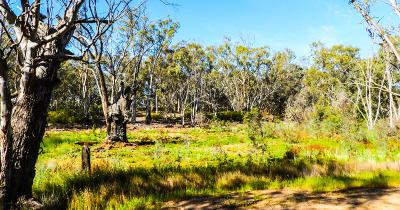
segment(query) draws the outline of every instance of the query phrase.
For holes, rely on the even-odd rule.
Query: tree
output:
[[[8,74],[11,70],[8,61],[4,56],[6,49],[1,49],[2,54],[0,76],[1,84],[0,88],[1,100],[0,104],[2,117],[0,134],[1,138],[1,175],[0,194],[3,207],[8,209],[10,204],[19,200],[23,203],[32,204],[32,185],[35,172],[35,164],[39,153],[39,149],[45,130],[47,113],[53,90],[60,80],[56,76],[62,62],[69,59],[79,59],[83,57],[73,55],[67,48],[77,28],[96,22],[109,25],[112,21],[108,19],[122,4],[110,1],[105,4],[103,9],[108,10],[105,17],[100,17],[94,12],[89,16],[83,18],[79,13],[83,7],[88,8],[92,11],[96,8],[97,2],[93,0],[86,2],[82,0],[72,0],[63,5],[59,13],[53,11],[54,5],[50,3],[37,0],[31,4],[24,0],[20,1],[21,12],[17,13],[9,6],[10,2],[6,0],[0,0],[0,22],[4,32],[14,48],[13,52],[18,58],[18,66],[20,70],[19,85],[14,103],[11,98]],[[93,40],[87,39],[90,44],[98,37],[93,37]]]
[[[384,58],[386,65],[386,70],[385,70],[387,82],[388,87],[386,88],[386,92],[388,92],[389,98],[389,126],[394,129],[395,125],[395,117],[397,122],[399,120],[399,116],[396,110],[395,105],[394,97],[399,95],[393,92],[393,84],[396,84],[392,77],[393,69],[399,69],[400,65],[400,54],[398,50],[398,35],[396,30],[394,30],[397,26],[392,27],[392,26],[385,27],[381,25],[379,21],[371,14],[371,6],[374,2],[372,1],[350,0],[349,3],[353,5],[354,9],[362,16],[367,25],[367,29],[371,38],[374,39],[377,37],[381,40],[384,51],[386,51]],[[390,0],[386,3],[392,11],[398,16],[400,17],[400,9],[399,5],[396,0]]]
[[[362,110],[358,109],[360,113],[366,122],[367,126],[369,130],[373,129],[381,113],[383,97],[382,96],[382,88],[386,80],[384,72],[381,67],[383,63],[379,63],[378,59],[371,58],[358,63],[358,67],[360,70],[360,74],[354,82],[357,89],[357,95],[355,103],[357,108],[359,107],[359,102]]]
[[[129,59],[128,47],[130,46],[132,39],[131,34],[122,34],[120,41],[115,34],[113,24],[102,24],[102,20],[94,21],[93,24],[79,28],[76,38],[78,49],[85,49],[84,54],[87,54],[85,62],[90,65],[85,66],[92,70],[96,83],[101,101],[102,108],[106,126],[106,141],[127,141],[126,132],[126,117],[130,102],[127,97],[131,94],[130,87],[126,89],[124,83],[123,73],[125,68],[127,68],[133,59]],[[141,4],[138,8],[118,9],[108,18],[117,26],[123,14],[130,14],[140,10]],[[95,42],[88,42],[87,37],[91,39],[96,38]],[[106,84],[109,77],[111,81],[111,85]],[[91,12],[97,14],[96,9]],[[118,83],[119,85],[119,90],[117,94]],[[112,87],[110,92],[108,87]]]
[[[144,9],[138,13],[140,14],[136,14],[131,11],[127,11],[127,15],[124,21],[122,29],[130,41],[126,43],[128,46],[128,51],[130,54],[132,60],[129,66],[128,77],[128,83],[131,87],[132,91],[131,106],[131,123],[136,122],[137,110],[137,102],[139,90],[141,86],[143,86],[139,80],[139,75],[142,71],[145,59],[149,52],[152,48],[154,44],[153,36],[152,31],[153,26],[149,21],[148,17],[145,16],[145,9]]]
[[[233,44],[227,41],[216,49],[216,66],[223,74],[223,78],[222,80],[225,94],[229,100],[230,103],[233,110],[238,111],[248,111],[264,102],[270,93],[267,86],[267,75],[271,66],[271,61],[269,58],[270,54],[267,47],[254,48],[241,44]]]
[[[338,78],[341,83],[344,84],[348,83],[354,78],[351,71],[352,71],[357,63],[358,59],[359,49],[349,46],[338,45],[334,45],[331,47],[326,47],[321,43],[312,43],[312,56],[314,67],[321,70],[329,73],[333,77]]]
[[[176,32],[180,24],[173,22],[170,18],[165,20],[160,20],[155,23],[150,25],[150,36],[151,34],[152,47],[150,48],[148,57],[147,74],[148,79],[147,81],[146,102],[146,124],[150,124],[152,120],[151,117],[151,99],[155,96],[156,92],[155,90],[157,85],[157,81],[158,77],[154,77],[155,72],[159,66],[158,66],[160,58],[162,55],[168,48],[172,41],[172,39]]]
[[[181,93],[179,97],[182,117],[182,125],[186,124],[185,123],[185,112],[190,106],[191,110],[191,124],[194,125],[196,124],[196,116],[203,97],[202,86],[203,88],[203,76],[209,72],[210,70],[209,60],[202,46],[195,43],[190,43],[188,44],[182,43],[183,45],[176,50],[174,54],[174,58],[178,68],[180,75],[183,80],[180,84],[182,88],[180,89]]]
[[[264,81],[265,89],[267,93],[266,99],[259,104],[259,108],[267,110],[271,114],[277,116],[283,116],[285,112],[289,99],[293,97],[301,90],[302,86],[302,79],[304,75],[304,69],[298,65],[294,64],[295,55],[292,51],[288,50],[284,50],[275,53],[272,57],[272,62],[270,70],[266,73]]]

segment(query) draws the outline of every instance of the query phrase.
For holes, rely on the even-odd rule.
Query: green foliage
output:
[[[243,122],[243,118],[244,116],[243,112],[237,111],[220,111],[222,112],[218,112],[214,115],[215,114],[209,114],[208,117],[210,119],[221,121],[236,122]]]
[[[161,121],[165,119],[165,117],[160,113],[151,113],[151,116],[152,120],[157,121]]]
[[[244,123],[246,124],[248,131],[248,135],[249,139],[254,143],[252,144],[258,148],[260,148],[264,151],[266,150],[265,145],[263,142],[264,134],[262,128],[261,119],[262,121],[262,115],[260,111],[256,108],[253,108],[251,111],[246,113],[244,117]]]
[[[76,112],[71,111],[67,110],[58,110],[56,111],[49,111],[48,114],[48,122],[54,124],[73,124],[84,123],[86,120],[84,116],[83,115]]]
[[[344,120],[345,116],[344,115],[345,113],[341,109],[329,106],[316,105],[314,108],[314,112],[312,114],[312,120],[314,120],[314,123],[319,124],[322,128],[328,132],[334,133],[338,133],[341,132],[344,125]]]
[[[133,148],[117,144],[106,150],[99,149],[104,138],[104,131],[97,129],[83,131],[59,132],[51,131],[46,133],[38,163],[34,186],[34,195],[44,201],[46,209],[80,209],[84,208],[101,209],[126,209],[161,208],[166,201],[185,199],[201,196],[217,196],[226,195],[235,191],[244,191],[258,189],[271,189],[294,188],[315,191],[332,191],[354,187],[375,187],[396,186],[400,184],[398,171],[391,171],[400,156],[400,146],[397,136],[387,136],[385,130],[369,131],[365,129],[351,131],[356,138],[349,138],[344,129],[334,135],[326,132],[323,127],[310,126],[306,123],[299,124],[284,122],[260,122],[261,116],[259,110],[253,110],[245,116],[246,125],[228,123],[224,121],[214,121],[210,128],[168,129],[139,129],[129,133],[130,142],[155,141],[155,145],[141,146]],[[92,147],[92,162],[94,170],[91,177],[80,173],[80,146],[74,145],[75,141],[91,141],[99,143]],[[250,136],[254,136],[268,149],[268,153],[255,148]],[[337,122],[329,116],[333,111],[321,109],[320,120]],[[262,131],[255,131],[259,125]]]
[[[354,73],[352,72],[359,58],[359,49],[350,46],[336,45],[329,48],[325,47],[322,43],[313,43],[312,46],[313,50],[312,54],[314,62],[315,67],[328,73],[333,77],[338,79],[342,83],[346,83],[353,79]]]

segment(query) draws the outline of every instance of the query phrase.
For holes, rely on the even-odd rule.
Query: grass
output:
[[[207,128],[163,129],[141,129],[128,134],[130,141],[156,141],[154,145],[141,146],[136,148],[117,145],[111,149],[97,152],[92,149],[92,161],[93,169],[92,176],[80,173],[80,147],[73,143],[79,141],[92,141],[98,143],[91,148],[99,147],[105,135],[103,131],[96,129],[80,131],[50,131],[46,133],[37,165],[37,171],[34,183],[34,194],[44,202],[46,209],[160,209],[165,201],[180,200],[196,197],[212,197],[225,196],[232,192],[243,192],[249,190],[272,189],[299,189],[322,192],[339,190],[358,187],[381,187],[400,186],[400,173],[395,164],[389,164],[398,158],[400,153],[400,145],[394,137],[384,138],[369,142],[350,140],[338,135],[315,135],[303,128],[273,124],[273,132],[262,140],[267,147],[264,151],[254,147],[249,139],[244,125],[228,124],[223,126],[213,125]],[[293,129],[291,134],[288,127]]]

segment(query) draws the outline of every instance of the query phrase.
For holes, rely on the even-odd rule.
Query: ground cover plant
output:
[[[327,192],[360,187],[391,187],[400,185],[400,168],[397,162],[400,152],[400,145],[397,141],[397,136],[378,135],[375,131],[359,130],[360,139],[350,138],[351,134],[345,133],[331,136],[330,132],[312,130],[305,125],[289,123],[262,123],[262,132],[266,134],[257,142],[264,147],[253,145],[247,125],[243,124],[214,122],[204,128],[162,128],[142,127],[128,133],[128,137],[133,144],[116,143],[104,149],[104,131],[100,129],[65,131],[47,131],[36,168],[37,172],[34,183],[34,194],[44,202],[44,209],[158,209],[164,207],[165,203],[172,200],[176,201],[198,197],[224,197],[233,192],[245,192],[251,190],[274,189],[299,189],[315,192]],[[92,141],[98,143],[92,147],[93,170],[91,175],[81,172],[80,159],[80,146],[74,145],[75,141]],[[232,207],[247,207],[253,203],[233,202],[225,205]],[[139,145],[139,142],[154,142],[154,144]]]

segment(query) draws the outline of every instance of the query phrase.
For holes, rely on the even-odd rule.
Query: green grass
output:
[[[196,197],[224,196],[232,192],[267,189],[302,189],[317,192],[331,191],[359,187],[387,187],[400,185],[400,173],[398,168],[391,168],[384,164],[397,159],[400,153],[400,145],[395,138],[384,138],[366,143],[347,139],[342,136],[333,136],[315,135],[310,131],[297,127],[274,124],[271,135],[266,136],[262,142],[267,146],[265,151],[255,148],[248,138],[244,125],[228,124],[223,126],[214,124],[208,128],[164,129],[143,129],[130,132],[128,136],[131,142],[144,141],[156,141],[155,145],[132,147],[117,146],[109,150],[98,152],[92,151],[92,161],[93,169],[92,176],[80,173],[80,146],[73,144],[78,141],[92,141],[98,143],[91,148],[99,147],[102,143],[105,135],[102,130],[68,131],[52,131],[46,133],[37,165],[37,171],[34,183],[34,194],[43,201],[46,209],[160,209],[164,202],[170,200],[179,200]],[[288,127],[294,131],[289,132]]]

